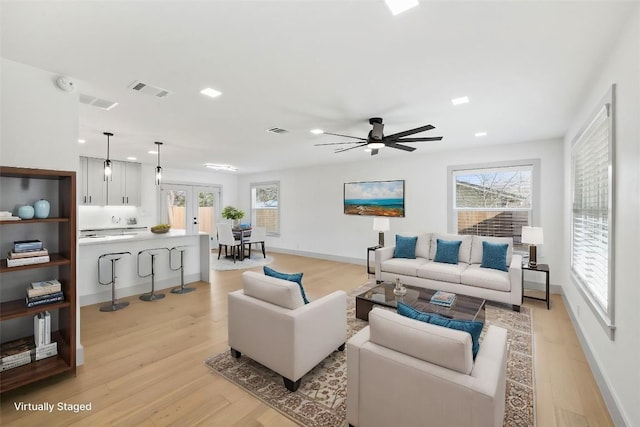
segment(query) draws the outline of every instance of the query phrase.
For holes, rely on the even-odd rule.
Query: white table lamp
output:
[[[543,244],[543,229],[540,227],[530,227],[526,226],[522,228],[522,236],[521,240],[523,244],[524,243],[529,244],[529,265],[531,268],[535,268],[537,264],[537,250],[536,245]]]
[[[379,245],[384,247],[384,232],[390,230],[390,223],[389,218],[382,217],[380,218],[374,218],[373,226],[373,230],[379,232]]]

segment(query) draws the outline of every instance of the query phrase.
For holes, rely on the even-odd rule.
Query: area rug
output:
[[[281,377],[263,366],[245,357],[238,359],[231,358],[229,350],[206,359],[205,365],[302,426],[313,427],[347,427],[346,414],[346,352],[334,352],[305,376],[299,389],[292,393],[286,390]],[[520,314],[502,306],[487,305],[485,331],[489,324],[499,326],[508,330],[508,346],[506,400],[504,427],[528,427],[535,426],[535,407],[532,320],[530,307],[522,307]],[[348,328],[348,338],[368,324],[364,321],[355,318],[355,305],[353,297],[349,297],[347,310]]]
[[[241,262],[238,258],[235,263],[232,258],[221,257],[219,260],[217,257],[217,253],[212,253],[210,259],[210,268],[217,271],[237,270],[246,269],[267,265],[273,263],[273,258],[268,255],[265,259],[262,254],[256,255],[252,255],[251,258],[245,257]]]

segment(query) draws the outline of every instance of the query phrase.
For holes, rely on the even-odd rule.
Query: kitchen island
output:
[[[138,277],[138,252],[148,249],[167,248],[157,252],[155,266],[155,290],[180,287],[180,271],[172,271],[169,267],[169,249],[176,247],[184,247],[184,280],[185,284],[197,281],[209,282],[209,235],[205,233],[195,234],[187,234],[182,230],[172,230],[163,234],[155,234],[145,230],[126,231],[108,230],[99,232],[81,235],[79,241],[77,283],[77,293],[80,306],[90,305],[111,300],[111,286],[98,284],[98,259],[102,254],[118,252],[130,252],[132,255],[124,255],[116,264],[117,281],[116,286],[116,297],[119,298],[151,292],[151,277]],[[103,258],[101,265],[101,281],[105,283],[111,281],[111,263]],[[150,256],[143,254],[140,258],[139,274],[146,275],[151,271]],[[177,268],[180,264],[180,252],[174,250],[172,254],[172,268]]]

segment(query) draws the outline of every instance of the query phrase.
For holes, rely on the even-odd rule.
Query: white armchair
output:
[[[335,350],[344,350],[346,338],[346,294],[342,291],[337,291],[304,305],[298,284],[249,271],[242,274],[243,289],[228,294],[228,340],[232,356],[239,358],[243,354],[283,376],[284,383],[288,390],[293,391],[297,390],[304,375]]]
[[[350,425],[358,427],[414,426],[447,427],[502,427],[505,405],[507,333],[505,329],[493,326],[489,326],[474,362],[472,355],[471,337],[468,333],[437,326],[401,316],[394,312],[375,307],[369,314],[369,325],[351,338],[347,344],[347,418]]]

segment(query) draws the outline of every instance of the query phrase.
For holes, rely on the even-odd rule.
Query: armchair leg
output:
[[[344,343],[340,345],[337,350],[339,351],[343,351],[345,350],[345,346],[346,344]]]
[[[230,352],[232,357],[236,358],[236,359],[241,357],[241,352],[236,350],[232,348],[230,348]]]
[[[301,383],[301,378],[296,381],[295,382],[285,377],[283,377],[284,383],[286,388],[291,392],[295,392],[299,387]]]
[[[221,253],[222,245],[219,245],[218,255],[218,259],[220,259]]]
[[[516,312],[520,312],[520,306],[518,305],[512,305],[512,310]]]

